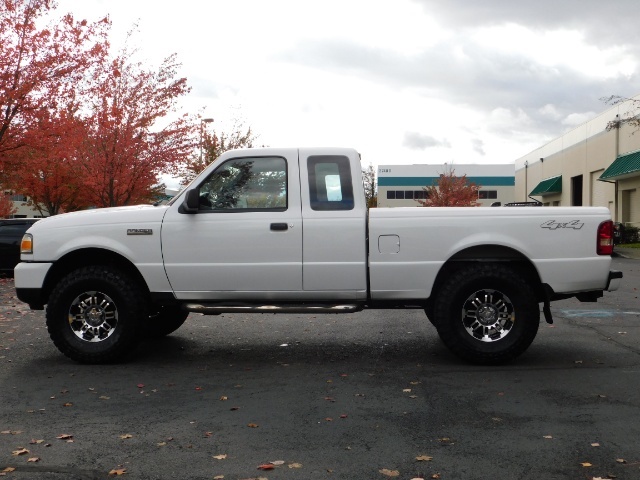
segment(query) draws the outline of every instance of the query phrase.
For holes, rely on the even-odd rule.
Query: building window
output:
[[[427,199],[428,197],[428,192],[427,192],[424,190],[420,190],[418,191],[414,191],[414,199],[418,200],[419,199]]]
[[[423,190],[411,191],[413,190],[401,190],[397,191],[389,190],[387,193],[387,199],[405,199],[412,200],[424,199],[428,198],[428,193]]]
[[[495,190],[482,190],[478,191],[478,199],[497,199],[497,191]]]

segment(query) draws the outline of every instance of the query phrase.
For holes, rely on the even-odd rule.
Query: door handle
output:
[[[275,231],[285,231],[289,228],[287,223],[271,223],[270,226],[270,230]]]

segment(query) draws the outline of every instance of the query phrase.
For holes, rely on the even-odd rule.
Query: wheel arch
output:
[[[74,270],[81,267],[91,265],[100,265],[118,268],[135,280],[147,295],[149,294],[149,288],[144,278],[136,266],[128,259],[120,254],[107,249],[99,248],[84,248],[67,253],[53,264],[44,281],[42,298],[47,299],[53,289],[65,275]]]
[[[432,308],[434,298],[441,286],[447,278],[462,268],[471,263],[479,262],[494,263],[507,263],[521,274],[533,288],[538,301],[543,301],[546,297],[545,287],[542,283],[539,273],[533,263],[522,253],[510,247],[499,245],[480,245],[466,248],[458,252],[448,259],[440,269],[435,279],[432,290],[432,294],[427,303],[427,308]]]

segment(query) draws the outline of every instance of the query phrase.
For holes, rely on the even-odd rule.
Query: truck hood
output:
[[[130,206],[106,208],[94,209],[62,214],[45,218],[35,223],[27,232],[34,233],[43,230],[74,227],[75,228],[84,228],[90,226],[108,225],[129,224],[142,224],[157,223],[161,222],[163,217],[167,210],[167,206],[138,205],[136,206]]]

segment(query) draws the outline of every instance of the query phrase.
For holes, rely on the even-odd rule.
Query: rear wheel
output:
[[[107,363],[121,360],[132,353],[138,341],[138,330],[140,322],[146,315],[146,305],[142,291],[137,282],[118,269],[105,266],[90,266],[80,268],[66,275],[51,293],[46,312],[46,323],[51,338],[59,350],[71,359],[85,363]]]
[[[460,269],[443,283],[434,302],[434,323],[442,340],[449,349],[458,356],[473,363],[486,364],[502,363],[516,358],[528,348],[536,336],[539,325],[539,307],[533,289],[518,271],[506,265],[484,264],[476,264]]]

